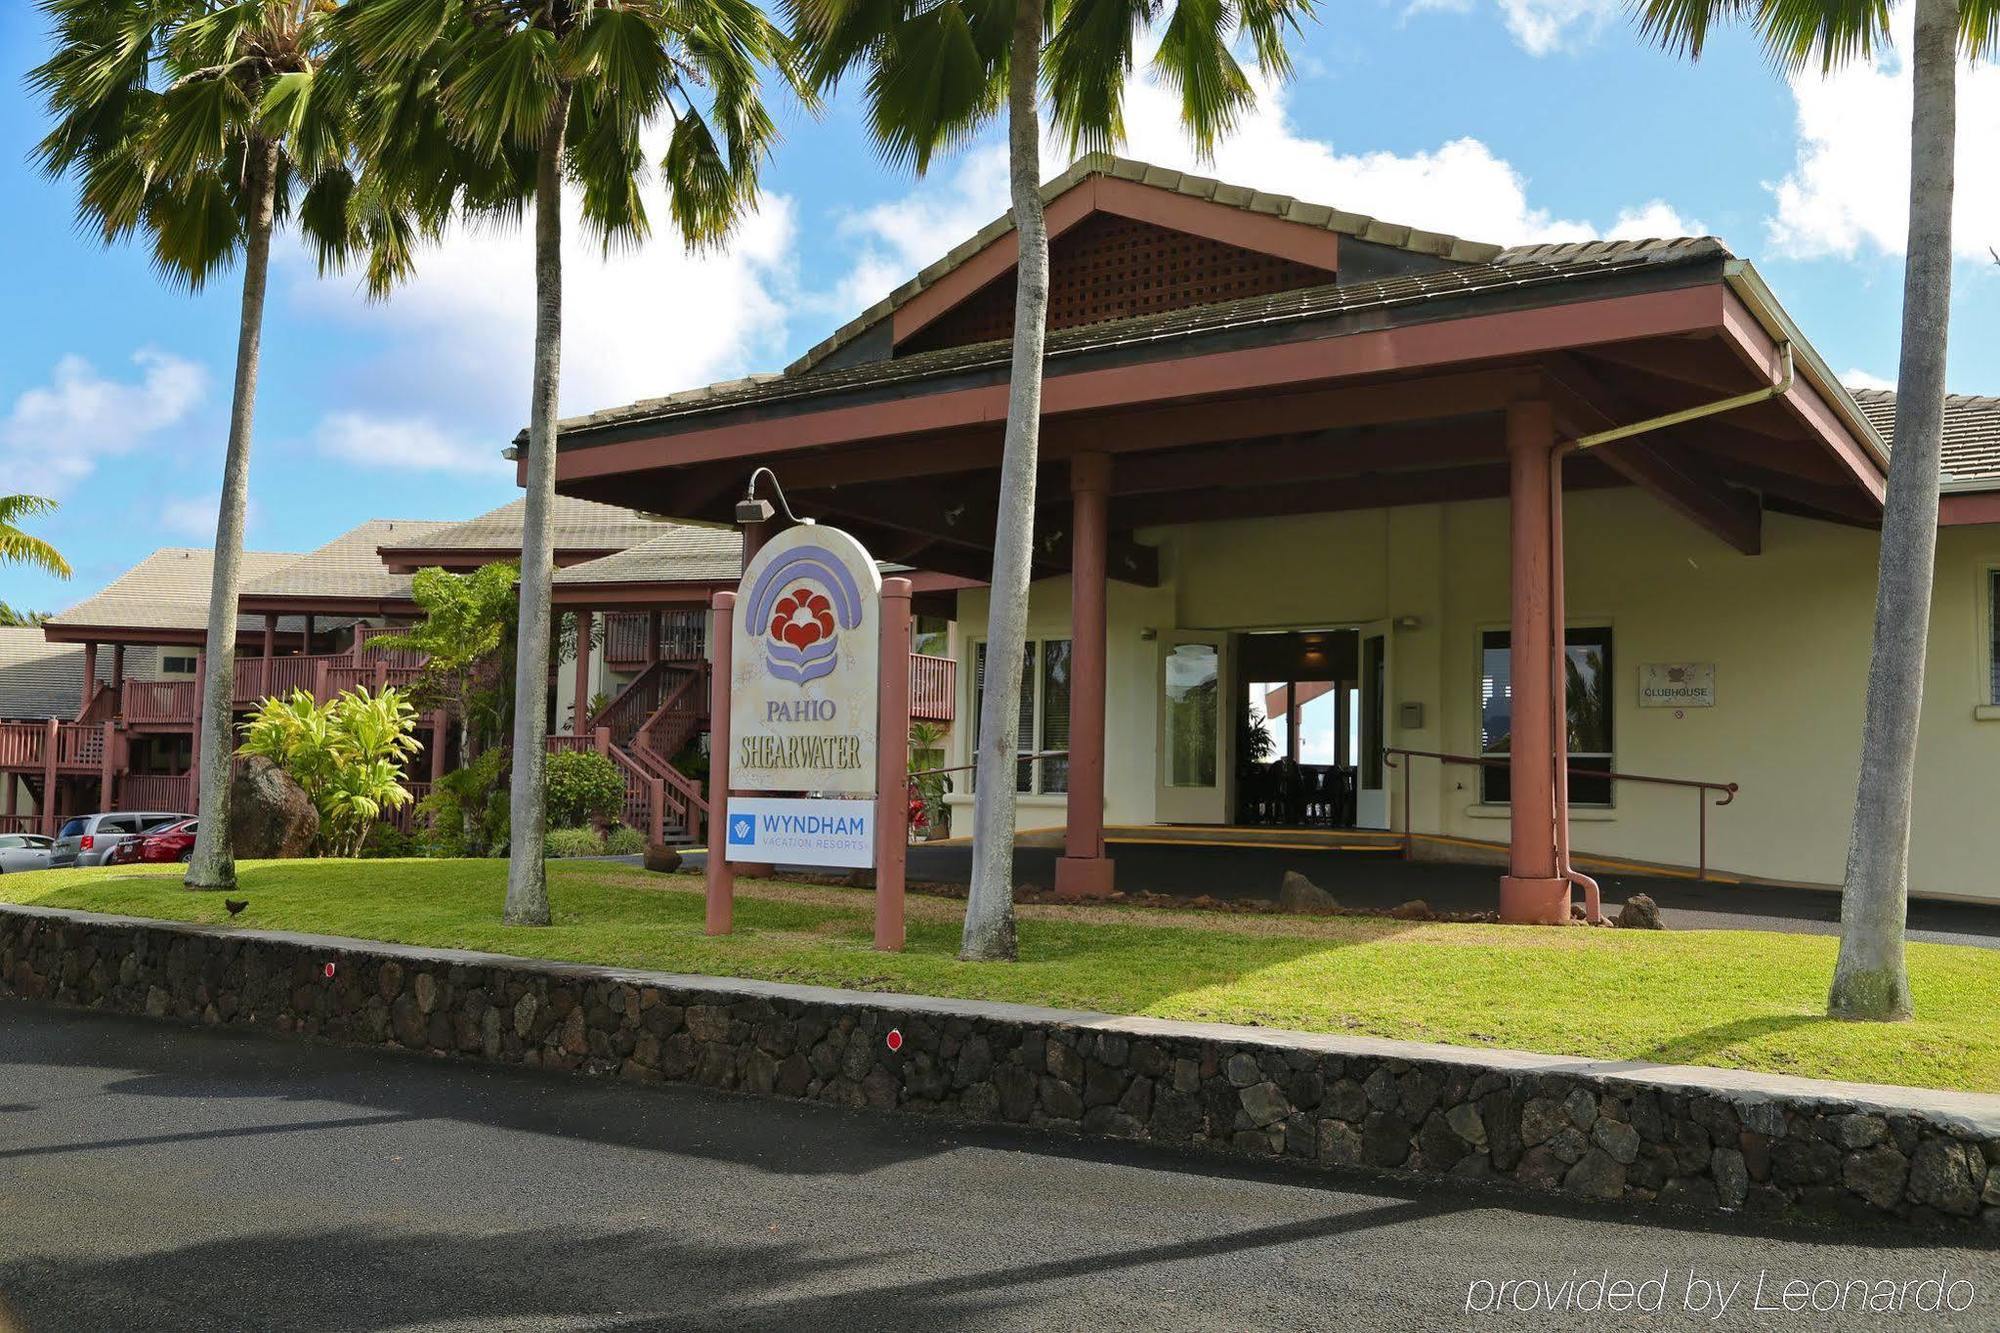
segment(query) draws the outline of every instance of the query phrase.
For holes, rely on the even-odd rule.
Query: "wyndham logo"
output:
[[[738,815],[731,819],[728,835],[730,845],[751,846],[756,844],[755,821],[750,815]]]

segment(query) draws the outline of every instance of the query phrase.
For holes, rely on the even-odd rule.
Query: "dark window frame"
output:
[[[1609,773],[1615,771],[1615,749],[1617,741],[1616,656],[1614,629],[1610,624],[1569,625],[1564,633],[1566,650],[1597,648],[1601,652],[1600,671],[1605,748],[1586,750],[1576,746],[1577,699],[1569,698],[1572,749],[1569,758],[1569,794],[1572,807],[1615,809],[1615,783],[1609,778],[1585,777],[1574,770]],[[1488,654],[1510,652],[1511,628],[1481,629],[1479,666],[1481,734],[1479,751],[1482,758],[1506,756],[1511,742],[1511,703],[1507,744],[1493,745],[1485,734],[1488,685],[1500,678],[1488,670]],[[1481,804],[1510,805],[1510,771],[1503,765],[1481,765],[1479,787]],[[1505,684],[1511,701],[1511,672]]]

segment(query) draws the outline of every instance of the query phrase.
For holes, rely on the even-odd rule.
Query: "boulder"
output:
[[[1286,871],[1282,880],[1278,900],[1280,910],[1287,913],[1311,914],[1333,912],[1339,905],[1331,894],[1320,888],[1304,875],[1294,871]]]
[[[1633,894],[1619,911],[1616,924],[1621,928],[1658,930],[1664,928],[1657,903],[1648,894]]]
[[[1389,912],[1389,916],[1395,919],[1409,921],[1427,921],[1435,919],[1435,913],[1425,900],[1415,899],[1404,902]]]
[[[671,873],[678,870],[682,863],[682,855],[677,849],[662,843],[650,843],[644,855],[644,866],[647,870],[663,873]]]
[[[320,831],[317,812],[300,785],[268,758],[253,755],[239,762],[232,777],[230,800],[230,830],[233,855],[239,859],[295,858],[309,853]]]

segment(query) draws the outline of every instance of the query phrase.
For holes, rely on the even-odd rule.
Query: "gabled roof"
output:
[[[84,650],[81,645],[47,642],[38,626],[0,628],[0,720],[19,721],[75,718],[81,706]]]
[[[1363,215],[1104,153],[1087,154],[1040,189],[1046,204],[1095,176],[1125,181],[1435,258],[1468,263],[1491,263],[1503,255],[1503,247],[1384,221]],[[831,335],[786,369],[787,375],[805,373],[1015,229],[1011,210],[992,221]]]
[[[1728,249],[1713,237],[1525,247],[1518,256],[1372,282],[1331,284],[1050,331],[1044,348],[1047,362],[1087,352],[1250,327],[1269,328],[1367,311],[1397,311],[1443,302],[1495,298],[1619,275],[1732,258]],[[559,428],[563,435],[693,415],[701,412],[915,382],[932,377],[1010,364],[1011,343],[999,340],[815,372],[760,376],[713,384],[565,420]]]
[[[2000,396],[1946,395],[1942,451],[1943,484],[1947,486],[1971,484],[1976,487],[2000,481]],[[1893,448],[1896,393],[1887,390],[1853,389],[1852,396],[1887,445]]]
[[[658,536],[666,520],[639,514],[622,507],[558,495],[551,513],[553,543],[557,551],[620,551]],[[519,551],[522,542],[526,501],[522,497],[465,522],[434,525],[431,530],[405,541],[400,538],[380,542],[381,551],[394,551],[411,559],[427,553]]]
[[[94,596],[49,619],[48,626],[56,629],[97,628],[140,630],[200,631],[206,628],[213,563],[212,551],[198,548],[165,548],[155,552]],[[302,558],[298,553],[246,551],[242,554],[241,575],[245,584],[271,575]],[[243,627],[261,626],[261,620],[241,619]]]
[[[379,548],[417,540],[454,525],[444,521],[372,519],[361,524],[315,550],[259,578],[243,582],[240,596],[264,598],[278,597],[385,600],[409,598],[411,575],[392,573],[379,556]]]
[[[554,582],[557,586],[672,583],[705,583],[734,581],[743,567],[741,531],[687,524],[668,524],[666,531],[645,542],[617,553],[555,571]]]

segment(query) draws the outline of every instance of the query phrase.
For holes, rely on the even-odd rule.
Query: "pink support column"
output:
[[[649,667],[661,661],[662,615],[658,610],[648,611],[646,618],[646,626],[647,641],[644,661]]]
[[[93,642],[85,642],[84,647],[83,675],[81,704],[78,716],[80,720],[91,704],[96,684],[96,671],[97,645]]]
[[[881,632],[877,733],[878,759],[875,840],[875,948],[899,952],[905,945],[904,902],[909,820],[908,769],[910,712],[911,580],[894,576],[883,580],[880,602]]]
[[[1546,401],[1511,404],[1507,412],[1506,433],[1510,465],[1511,589],[1512,612],[1510,633],[1511,713],[1509,759],[1511,814],[1509,873],[1501,879],[1499,911],[1503,923],[1558,924],[1569,921],[1570,883],[1559,875],[1555,828],[1555,770],[1551,686],[1556,628],[1551,603],[1550,477],[1555,439],[1551,411]]]
[[[259,697],[269,697],[271,688],[271,665],[275,653],[278,618],[277,614],[267,614],[265,618],[263,640],[263,652],[260,664],[259,685]]]
[[[1071,459],[1072,523],[1072,630],[1067,809],[1065,854],[1056,864],[1055,889],[1062,898],[1106,897],[1114,891],[1114,863],[1105,855],[1104,830],[1108,497],[1111,469],[1108,455],[1087,452]]]
[[[124,681],[125,655],[125,645],[120,643],[113,646],[111,688],[119,695],[120,709],[122,714],[122,688]]]
[[[445,709],[436,709],[431,716],[430,775],[433,784],[439,781],[446,771],[446,752],[449,736],[449,715]],[[466,758],[461,755],[461,763]]]
[[[733,648],[732,624],[735,593],[719,592],[714,595],[711,636],[713,669],[711,695],[711,740],[708,791],[708,847],[705,865],[706,907],[705,931],[709,935],[729,934],[733,927],[733,868],[726,859],[728,824],[728,776],[731,745],[729,711]]]
[[[43,831],[46,836],[54,836],[59,826],[58,789],[58,763],[60,739],[60,720],[52,717],[47,720],[44,741],[44,783],[42,805]]]
[[[193,700],[193,722],[187,788],[187,808],[192,812],[198,803],[200,787],[200,766],[206,702],[205,689],[206,669],[207,665],[205,651],[197,651],[195,658],[195,670]]]
[[[113,800],[113,788],[118,755],[118,739],[114,723],[107,718],[101,725],[99,809],[106,811],[114,809]]]
[[[576,621],[576,653],[574,682],[575,696],[573,726],[573,734],[580,737],[589,735],[588,720],[590,665],[590,642],[594,618],[591,610],[580,610],[575,613]]]
[[[304,616],[302,651],[305,655],[312,655],[314,650],[315,626],[315,617],[311,615]]]

